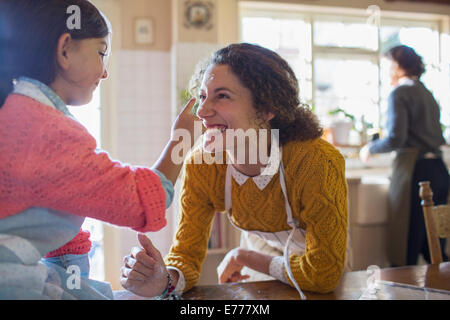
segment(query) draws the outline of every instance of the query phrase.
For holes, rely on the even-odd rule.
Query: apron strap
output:
[[[225,200],[224,198],[225,204],[225,208],[228,213],[231,213],[232,203],[231,187],[232,185],[232,171],[231,164],[228,164],[227,166],[225,184]]]

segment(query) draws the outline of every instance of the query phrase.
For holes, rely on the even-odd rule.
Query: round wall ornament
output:
[[[212,12],[214,7],[212,3],[205,1],[186,1],[185,4],[184,16],[185,18],[184,26],[187,28],[191,28],[204,29],[208,30],[212,28]]]

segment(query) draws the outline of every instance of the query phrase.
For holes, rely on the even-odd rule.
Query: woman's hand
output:
[[[137,295],[145,297],[153,297],[162,294],[166,288],[168,283],[167,270],[160,252],[153,246],[151,241],[143,234],[138,234],[138,239],[143,248],[134,247],[130,255],[125,257],[120,280],[123,287]]]
[[[240,262],[240,258],[243,254],[243,249],[239,248],[235,248],[227,253],[227,254],[217,268],[218,276],[219,283],[221,284],[229,282],[236,282],[244,280],[250,277],[248,275],[242,275],[241,272],[242,269],[245,265]]]
[[[219,279],[219,283],[236,282],[247,279],[251,276],[241,274],[241,269],[245,266],[256,271],[269,275],[270,273],[270,264],[273,256],[239,247],[230,251],[221,262],[217,269]]]
[[[360,156],[360,160],[364,163],[368,163],[369,160],[371,155],[369,148],[369,147],[368,143],[367,145],[363,146],[360,151],[359,156]]]

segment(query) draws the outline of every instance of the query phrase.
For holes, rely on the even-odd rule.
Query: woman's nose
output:
[[[205,101],[201,101],[198,108],[196,113],[199,118],[203,118],[211,116],[214,114],[214,110],[211,105],[207,100],[203,100]]]

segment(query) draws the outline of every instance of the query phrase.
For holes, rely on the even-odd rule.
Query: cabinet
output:
[[[348,208],[350,233],[353,258],[353,270],[364,270],[370,265],[377,265],[380,267],[388,267],[390,264],[387,257],[387,234],[388,206],[387,199],[389,184],[389,170],[385,171],[383,176],[367,178],[357,177],[347,178],[348,188]]]

